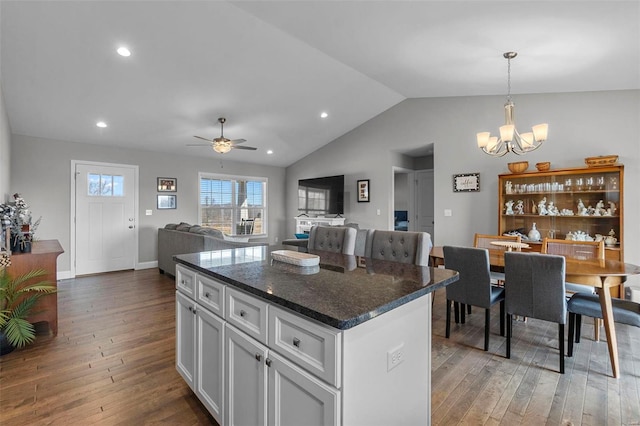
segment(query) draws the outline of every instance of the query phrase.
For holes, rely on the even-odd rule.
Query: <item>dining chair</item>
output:
[[[568,352],[567,356],[572,357],[573,353],[574,331],[575,333],[575,342],[580,343],[582,315],[602,319],[603,315],[599,297],[600,296],[583,293],[575,293],[570,299],[567,305],[567,309],[569,314]],[[612,304],[614,321],[620,323],[640,327],[640,304],[629,300],[625,300],[617,298],[612,298]]]
[[[314,225],[310,229],[307,247],[308,250],[321,250],[330,252],[354,255],[356,235],[356,229],[351,227],[324,226]]]
[[[501,254],[507,250],[508,247],[492,245],[491,242],[498,241],[504,241],[521,243],[521,235],[511,235],[507,236],[503,235],[498,235],[482,234],[476,233],[474,237],[474,247],[479,248],[484,248],[488,250],[490,254],[495,253]],[[492,283],[500,285],[500,284],[504,284],[504,272],[491,271],[491,277]],[[517,247],[515,251],[521,251],[521,247]]]
[[[432,246],[431,237],[428,233],[424,232],[392,231],[370,229],[366,237],[365,254],[369,258],[425,266],[429,266],[429,256]]]
[[[558,331],[560,366],[560,373],[564,374],[564,326],[566,322],[567,310],[567,304],[565,296],[565,258],[557,255],[545,255],[533,253],[504,252],[506,281],[505,290],[506,325],[507,329],[506,352],[506,357],[511,358],[511,341],[513,325],[513,316],[517,315],[558,323]]]
[[[489,256],[488,249],[480,248],[443,246],[445,264],[445,268],[458,271],[460,280],[446,286],[446,328],[445,337],[450,338],[451,302],[462,304],[462,323],[464,323],[464,306],[475,306],[485,309],[484,350],[488,352],[490,331],[490,319],[491,307],[500,302],[500,333],[503,337],[505,333],[505,321],[504,317],[505,311],[505,289],[491,285]]]
[[[544,238],[541,253],[559,255],[561,255],[568,259],[583,260],[597,259],[601,260],[605,260],[604,241],[579,241]],[[566,288],[569,296],[575,293],[579,293],[596,294],[596,287],[572,282],[566,282]],[[599,341],[599,334],[601,323],[597,318],[594,318],[594,340]],[[599,278],[593,277],[592,279],[597,281]]]

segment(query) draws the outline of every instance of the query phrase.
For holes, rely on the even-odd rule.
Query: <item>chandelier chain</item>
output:
[[[510,78],[511,70],[511,62],[510,64],[511,59],[512,58],[508,57],[508,88],[507,99],[510,103],[512,101],[511,94],[511,76]]]

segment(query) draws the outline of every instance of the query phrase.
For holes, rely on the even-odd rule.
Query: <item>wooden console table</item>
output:
[[[19,253],[11,255],[11,264],[7,269],[8,273],[12,276],[22,275],[34,269],[42,269],[46,271],[45,275],[40,277],[34,278],[34,281],[40,281],[45,280],[57,288],[57,257],[64,252],[64,251],[58,240],[33,241],[31,253]],[[47,322],[53,335],[57,335],[58,329],[58,313],[57,293],[51,293],[41,298],[33,309],[34,314],[29,317],[28,321],[34,324],[40,322]]]

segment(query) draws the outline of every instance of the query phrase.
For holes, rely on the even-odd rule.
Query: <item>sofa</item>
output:
[[[197,225],[191,225],[185,222],[178,224],[168,224],[163,228],[158,228],[158,267],[161,274],[167,273],[175,277],[175,263],[173,256],[180,254],[192,253],[206,251],[268,245],[266,242],[241,242],[226,240],[223,233],[218,230]]]

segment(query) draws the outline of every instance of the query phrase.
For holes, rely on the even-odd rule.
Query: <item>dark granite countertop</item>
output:
[[[175,261],[275,304],[285,307],[337,329],[348,329],[458,280],[458,272],[450,270],[418,266],[318,251],[310,252],[320,256],[320,267],[300,267],[271,260],[270,252],[274,250],[291,249],[291,247],[273,246],[260,246],[178,255],[173,257]]]

